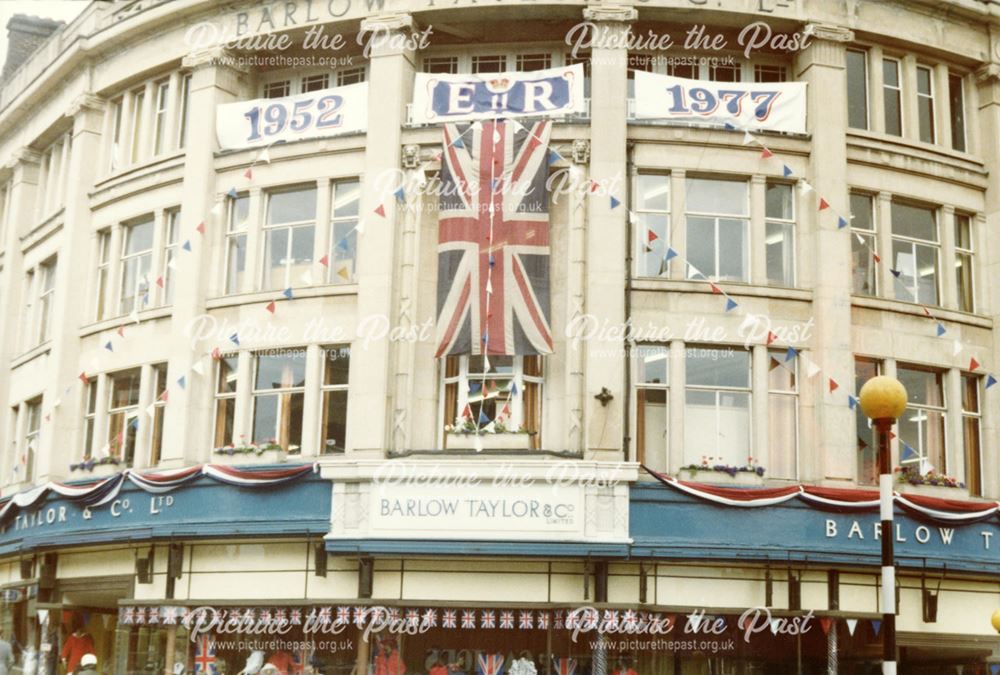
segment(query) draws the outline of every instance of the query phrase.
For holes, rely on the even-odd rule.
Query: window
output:
[[[149,466],[157,466],[161,459],[163,440],[164,421],[167,401],[163,398],[168,388],[167,378],[168,372],[166,363],[153,365],[154,393],[151,442],[150,447]]]
[[[868,129],[868,91],[867,55],[865,51],[848,49],[846,53],[848,124],[851,128]]]
[[[746,349],[692,346],[686,349],[685,360],[686,374],[684,429],[684,465],[701,464],[704,457],[714,462],[736,466],[744,466],[751,455],[751,365],[750,352]]]
[[[784,66],[778,65],[754,64],[754,82],[759,83],[774,83],[786,81],[786,70]]]
[[[33,318],[36,311],[39,279],[35,269],[31,269],[26,272],[24,280],[24,295],[25,301],[21,308],[21,321],[18,335],[19,345],[22,351],[29,349],[36,346]]]
[[[943,372],[917,366],[899,366],[897,370],[897,377],[906,389],[909,401],[906,409],[898,421],[899,453],[900,466],[917,470],[922,474],[932,470],[944,474],[947,470],[945,448],[945,402],[943,382]]]
[[[292,281],[310,269],[312,265],[316,206],[316,190],[314,186],[268,193],[265,229],[265,253],[261,289],[266,290],[284,289],[292,286]]]
[[[965,214],[956,213],[955,218],[956,286],[958,297],[958,307],[961,311],[970,312],[975,312],[973,270],[973,255],[972,216]]]
[[[877,295],[877,270],[874,257],[877,251],[877,245],[874,203],[874,196],[856,192],[851,192],[850,199],[852,239],[851,237],[853,289],[854,294],[873,296]]]
[[[110,264],[111,235],[110,230],[106,229],[99,232],[97,245],[98,251],[98,262],[96,286],[95,311],[95,316],[98,321],[106,319],[107,310],[106,303]]]
[[[636,386],[636,460],[657,471],[667,471],[669,467],[668,443],[669,407],[669,364],[670,352],[668,346],[641,345],[636,347],[633,353],[637,367]]]
[[[331,283],[355,283],[357,251],[357,229],[360,194],[360,186],[358,180],[337,181],[333,185],[331,216],[331,244],[329,274]]]
[[[855,409],[857,447],[858,451],[857,472],[857,480],[859,485],[878,485],[879,467],[878,448],[870,420],[857,404]],[[859,396],[861,387],[870,379],[883,373],[882,361],[865,357],[854,357],[854,369],[855,397]]]
[[[39,162],[39,176],[36,194],[36,208],[38,219],[47,217],[63,205],[67,170],[68,155],[70,143],[70,134],[64,134],[49,145],[41,154]]]
[[[123,100],[120,98],[111,103],[110,116],[111,114],[111,146],[109,156],[109,171],[114,172],[121,164],[121,159],[122,140],[121,135],[122,127],[123,105]]]
[[[795,285],[795,224],[794,193],[792,185],[785,183],[773,183],[769,182],[766,187],[765,198],[766,232],[765,239],[767,278],[769,284],[790,287]]]
[[[899,62],[895,59],[885,58],[883,64],[884,125],[886,134],[901,136],[902,131],[901,87]]]
[[[301,88],[302,93],[312,92],[322,90],[328,88],[328,74],[321,74],[302,77]]]
[[[144,89],[140,89],[133,93],[132,104],[131,110],[129,111],[131,124],[131,132],[129,156],[131,162],[134,163],[138,161],[140,156],[140,151],[142,128],[142,113],[144,105],[145,93]]]
[[[337,71],[337,86],[344,86],[352,84],[360,83],[365,81],[365,69],[364,66],[355,68]]]
[[[667,63],[667,74],[674,77],[681,77],[691,79],[698,79],[697,65],[692,63]]]
[[[121,284],[119,308],[119,314],[124,315],[140,309],[148,302],[149,276],[152,265],[152,254],[154,222],[152,217],[123,227],[123,244],[121,264]]]
[[[794,480],[798,478],[798,433],[798,420],[797,359],[788,360],[786,350],[768,350],[768,409],[770,448],[769,464],[766,468],[770,477]]]
[[[86,384],[84,417],[83,460],[89,459],[93,456],[94,448],[94,441],[96,418],[97,390],[97,384],[96,380],[91,380]]]
[[[38,295],[35,338],[35,344],[42,344],[50,339],[56,274],[56,259],[52,258],[39,266],[39,274]]]
[[[542,376],[540,358],[536,356],[494,356],[487,360],[480,356],[447,357],[445,368],[445,425],[463,425],[467,419],[480,428],[494,426],[498,423],[511,432],[523,429],[531,435],[531,447],[538,450],[540,437]]]
[[[246,267],[247,241],[247,222],[249,214],[249,196],[244,194],[228,199],[226,279],[225,290],[226,294],[233,294],[242,291]]]
[[[504,72],[506,69],[506,55],[490,55],[486,56],[472,56],[472,74],[485,73],[493,73]]]
[[[917,95],[917,104],[919,131],[919,137],[921,141],[933,143],[935,139],[934,100],[932,72],[930,68],[918,65],[916,69]]]
[[[25,423],[22,454],[20,458],[21,464],[24,468],[24,480],[31,480],[34,474],[34,464],[38,449],[42,417],[42,398],[39,397],[25,403]]]
[[[709,80],[719,82],[737,82],[741,81],[741,66],[737,63],[733,64],[723,63],[711,63],[709,69]]]
[[[748,194],[746,181],[692,178],[687,180],[686,185],[688,278],[698,278],[700,274],[718,280],[749,281],[748,220]]]
[[[527,72],[551,68],[552,59],[550,54],[540,53],[538,54],[520,54],[516,55],[515,60],[516,65],[515,68],[517,72]]]
[[[178,236],[180,225],[180,210],[175,209],[165,212],[164,250],[162,275],[163,281],[163,290],[162,305],[168,305],[172,304],[176,279],[175,271],[178,247]]]
[[[422,62],[422,71],[426,73],[453,74],[458,74],[458,56],[438,56],[436,57],[425,57]]]
[[[965,482],[972,496],[983,496],[981,437],[980,377],[964,372],[961,377],[962,381],[962,408],[963,444],[965,451]]]
[[[286,97],[290,95],[290,80],[283,80],[267,83],[264,86],[264,97],[269,99]]]
[[[953,149],[964,152],[967,148],[966,137],[966,115],[964,97],[963,77],[950,73],[948,78],[949,92],[951,133]]]
[[[320,450],[322,454],[344,453],[345,449],[348,397],[348,380],[350,357],[350,347],[329,347],[323,350],[324,364],[324,374],[321,388],[322,394],[322,418]]]
[[[165,81],[155,84],[155,90],[154,127],[154,155],[160,155],[165,149],[166,124],[168,112],[167,104],[169,89],[169,81]]]
[[[186,140],[189,114],[189,102],[191,75],[186,73],[181,80],[179,107],[178,136],[178,140],[177,144],[178,148],[184,148],[186,144]]]
[[[218,360],[217,381],[215,393],[215,408],[214,447],[220,448],[234,443],[235,408],[237,395],[238,373],[238,357],[234,355],[223,357]]]
[[[665,276],[668,272],[667,254],[669,245],[670,212],[670,179],[669,175],[639,174],[636,178],[636,212],[638,220],[634,225],[636,245],[637,276],[648,277]]]
[[[128,467],[132,466],[135,455],[136,436],[138,427],[138,411],[141,377],[141,370],[137,368],[109,375],[109,401],[108,408],[109,430],[108,442],[112,456],[119,458]]]
[[[933,305],[938,304],[938,236],[935,210],[894,200],[891,207],[894,281],[895,299]]]
[[[255,354],[255,371],[254,375],[252,441],[256,444],[275,444],[288,453],[299,453],[302,441],[302,422],[305,386],[306,350],[286,350],[279,353]]]

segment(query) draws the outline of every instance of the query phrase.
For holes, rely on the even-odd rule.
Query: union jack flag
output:
[[[120,611],[121,615],[121,622],[124,624],[130,624],[134,623],[135,613],[135,608],[131,607],[125,607]]]
[[[481,614],[480,628],[489,628],[491,629],[496,627],[496,616],[494,610],[483,610]]]
[[[428,608],[424,610],[422,621],[423,625],[429,627],[433,627],[437,626],[437,610],[433,608]]]
[[[260,619],[265,622],[271,622],[272,618],[272,610],[265,608],[263,608],[260,613]]]
[[[475,610],[462,610],[461,627],[464,629],[475,629]]]
[[[624,612],[623,619],[624,626],[627,628],[635,628],[638,622],[637,617],[636,611],[629,609]]]
[[[135,609],[134,620],[135,624],[141,625],[145,623],[146,612],[146,608],[142,607],[138,607]]]
[[[163,615],[163,624],[174,625],[178,622],[177,621],[178,607],[169,606],[164,608]]]
[[[321,608],[318,616],[319,620],[322,624],[327,624],[331,622],[332,618],[332,608],[328,606]]]
[[[503,610],[500,614],[500,629],[514,629],[514,615],[512,611],[508,610]]]
[[[521,611],[519,615],[519,629],[532,629],[534,626],[534,621],[532,612],[530,611]]]
[[[437,306],[438,318],[438,357],[459,354],[515,355],[552,353],[553,341],[549,323],[549,220],[546,184],[550,122],[539,122],[526,126],[516,122],[498,121],[469,125],[445,124],[439,226]]]
[[[248,608],[243,612],[243,617],[244,621],[252,622],[255,621],[256,614],[254,608]]]
[[[356,606],[354,609],[354,622],[357,627],[363,627],[367,616],[366,612],[366,608],[362,606]]]
[[[280,624],[284,624],[287,620],[287,612],[284,608],[280,608],[275,611],[275,620]]]
[[[563,621],[564,610],[556,610],[554,618],[554,628],[557,630],[562,630],[564,627],[564,619]]]
[[[418,610],[414,608],[406,609],[405,620],[408,625],[415,626],[419,624],[419,614]]]
[[[443,611],[442,620],[442,628],[449,628],[453,629],[456,628],[457,611],[452,609],[448,609]]]
[[[556,671],[557,675],[575,675],[577,664],[576,660],[572,658],[557,658],[555,661]]]
[[[537,624],[538,628],[546,630],[549,628],[551,616],[548,611],[539,611],[537,617]]]
[[[388,608],[388,617],[391,622],[395,622],[399,621],[401,617],[401,613],[399,608],[395,607]]]
[[[342,606],[337,608],[337,615],[336,624],[346,624],[350,623],[351,619],[351,607]]]
[[[289,616],[289,620],[290,624],[296,625],[301,624],[301,609],[295,608],[290,610]]]
[[[617,628],[620,620],[620,614],[618,610],[605,610],[604,613],[603,622],[607,625],[612,627]]]
[[[148,614],[147,623],[153,625],[160,623],[160,615],[158,607],[148,607]]]
[[[502,675],[503,671],[503,665],[504,657],[501,653],[491,654],[486,654],[482,652],[477,652],[477,675]]]
[[[196,674],[217,675],[218,672],[214,639],[209,636],[205,635],[198,638],[195,645],[194,670]]]

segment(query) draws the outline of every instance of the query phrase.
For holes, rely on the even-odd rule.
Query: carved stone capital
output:
[[[71,117],[75,117],[83,111],[91,111],[100,112],[104,110],[106,103],[103,99],[95,95],[89,93],[85,93],[80,95],[71,102],[67,110],[67,115]]]
[[[816,39],[834,42],[846,43],[854,41],[855,36],[853,31],[847,28],[831,24],[809,23],[803,29],[803,33]]]
[[[394,13],[370,17],[362,20],[359,33],[363,34],[372,33],[390,33],[395,32],[412,33],[415,29],[416,25],[411,14],[406,13]]]
[[[989,63],[982,66],[978,69],[975,72],[976,81],[982,84],[1000,81],[1000,64],[994,63]]]
[[[4,166],[7,169],[13,169],[19,164],[23,163],[28,164],[36,164],[40,162],[42,156],[39,152],[28,147],[24,146],[14,151]]]
[[[222,47],[217,46],[189,53],[182,58],[182,68],[194,71],[205,68],[216,67],[226,68],[243,73],[250,73],[249,67],[239,63],[237,55]]]
[[[638,13],[635,7],[615,5],[588,7],[584,8],[583,12],[584,20],[592,22],[607,22],[630,23],[636,21],[638,17]]]

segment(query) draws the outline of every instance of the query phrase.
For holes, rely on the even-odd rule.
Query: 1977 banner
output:
[[[721,125],[728,123],[742,129],[769,130],[796,133],[806,133],[806,83],[760,83],[720,82],[680,78],[638,71],[635,75],[635,115],[637,119],[651,119]]]
[[[285,142],[318,137],[325,137],[366,131],[367,119],[368,85],[364,82],[345,86],[321,90],[288,97],[243,101],[218,106],[216,113],[217,135],[220,147],[224,150],[272,145],[277,142]]]
[[[584,89],[584,73],[582,63],[571,66],[527,72],[494,73],[479,75],[458,75],[417,73],[415,80],[412,123],[427,124],[524,116],[553,117],[585,112]]]

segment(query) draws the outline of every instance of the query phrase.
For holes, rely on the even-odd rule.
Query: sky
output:
[[[7,49],[7,32],[6,28],[8,20],[15,14],[31,15],[63,21],[67,23],[77,16],[88,5],[90,0],[0,0],[0,63],[5,58]]]

